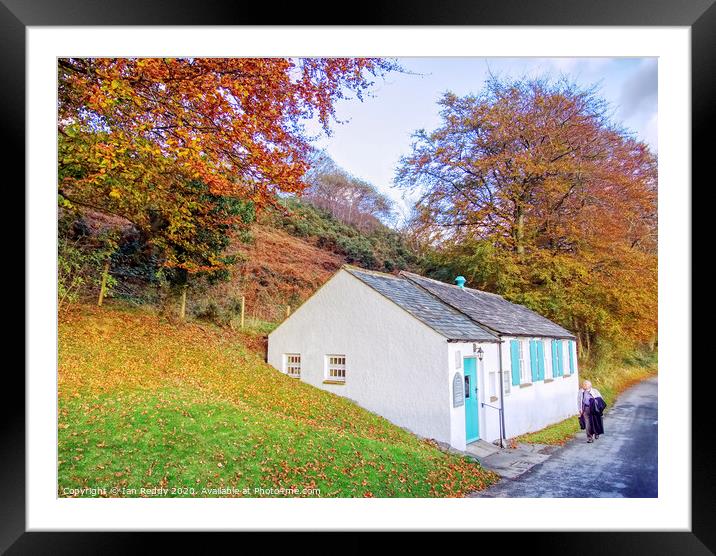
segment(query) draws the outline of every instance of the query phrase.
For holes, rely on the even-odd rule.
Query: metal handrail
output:
[[[500,418],[499,420],[500,438],[500,447],[504,449],[504,434],[502,416],[502,411],[503,411],[501,407],[494,406],[485,402],[481,402],[482,407],[486,406],[498,410]]]

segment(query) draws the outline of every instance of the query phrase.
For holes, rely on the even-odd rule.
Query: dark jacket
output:
[[[595,434],[603,434],[604,432],[602,416],[607,404],[602,397],[595,397],[590,400],[590,410],[589,417],[591,421],[592,431]]]

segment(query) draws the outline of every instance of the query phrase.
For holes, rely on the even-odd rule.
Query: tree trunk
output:
[[[516,221],[514,233],[515,246],[518,256],[524,255],[525,248],[524,245],[524,227],[525,223],[524,210],[521,204],[518,204],[516,210]]]
[[[572,320],[573,327],[576,333],[576,337],[577,357],[583,357],[584,355],[583,336],[577,319],[573,315]]]
[[[589,359],[591,349],[590,336],[589,332],[585,330],[584,338],[585,336],[586,351],[585,358]]]
[[[183,320],[185,319],[186,308],[186,304],[187,290],[188,286],[185,284],[182,288],[181,298],[180,311],[180,319]]]

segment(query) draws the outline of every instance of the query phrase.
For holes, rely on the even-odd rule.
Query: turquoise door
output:
[[[466,440],[468,443],[479,439],[478,395],[478,390],[476,362],[476,358],[465,358],[464,363],[465,397],[465,404]]]

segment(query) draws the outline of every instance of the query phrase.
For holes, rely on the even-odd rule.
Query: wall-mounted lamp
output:
[[[476,353],[478,359],[481,361],[483,360],[484,352],[482,348],[483,347],[478,347],[475,353]]]

